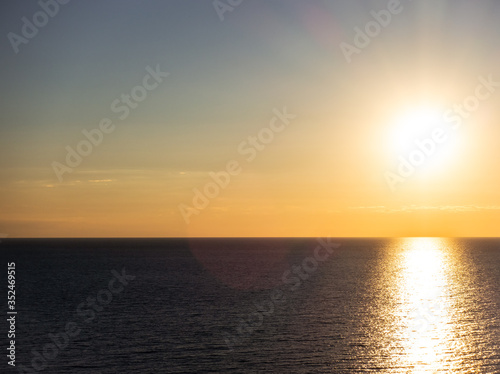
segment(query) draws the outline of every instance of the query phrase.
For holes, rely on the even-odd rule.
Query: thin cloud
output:
[[[350,207],[347,209],[351,210],[364,211],[380,213],[407,213],[423,211],[431,211],[438,212],[436,211],[449,212],[476,212],[483,211],[500,210],[500,206],[492,205],[481,206],[479,205],[456,205],[434,206],[425,206],[411,205],[409,206],[404,206],[400,208],[390,208],[383,206],[368,206]]]

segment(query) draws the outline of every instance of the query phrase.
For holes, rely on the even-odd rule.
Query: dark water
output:
[[[423,239],[365,240],[343,239],[319,242],[315,239],[240,239],[182,240],[178,239],[98,240],[29,240],[4,239],[1,244],[3,312],[7,319],[7,262],[16,262],[16,368],[9,367],[6,354],[0,364],[0,372],[19,372],[74,373],[293,373],[500,373],[500,239]],[[5,320],[0,341],[3,351],[7,353],[9,324]]]

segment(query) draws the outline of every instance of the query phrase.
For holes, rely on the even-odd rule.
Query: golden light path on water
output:
[[[403,244],[403,249],[400,255],[400,269],[398,285],[400,302],[398,334],[403,344],[402,366],[413,368],[411,373],[433,373],[443,370],[443,367],[453,370],[454,355],[456,351],[450,297],[450,284],[452,277],[453,267],[450,263],[449,253],[445,252],[446,240],[438,238],[407,238]]]

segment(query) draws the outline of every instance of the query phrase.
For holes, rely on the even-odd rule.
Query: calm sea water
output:
[[[0,372],[95,373],[500,373],[500,239],[403,239],[342,239],[319,242],[315,239],[222,239],[27,240],[3,239],[1,244],[4,327],[0,344],[5,354],[9,345],[7,315],[7,262],[16,262],[16,368],[10,367],[4,353]]]

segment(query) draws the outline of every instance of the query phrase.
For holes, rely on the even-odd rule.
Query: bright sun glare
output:
[[[397,116],[392,127],[389,148],[393,157],[400,163],[402,159],[411,164],[419,173],[428,173],[432,171],[442,171],[442,166],[455,159],[457,153],[458,143],[456,132],[452,130],[450,124],[446,122],[445,117],[446,110],[440,109],[436,107],[427,106],[423,106],[406,111]]]
[[[414,373],[435,373],[442,365],[443,360],[447,360],[452,349],[448,343],[453,340],[448,300],[450,275],[448,259],[443,249],[446,245],[445,240],[434,238],[410,238],[405,240],[404,246],[405,250],[402,254],[401,291],[401,306],[404,310],[400,314],[410,316],[409,323],[401,325],[401,332],[405,339],[405,345],[407,364],[414,366]]]

